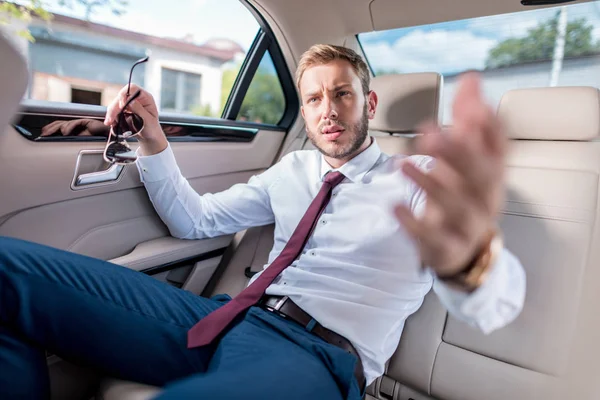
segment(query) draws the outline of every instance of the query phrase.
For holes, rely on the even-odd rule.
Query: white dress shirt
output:
[[[430,269],[421,268],[420,256],[415,242],[393,216],[393,205],[404,202],[417,214],[422,211],[425,200],[424,192],[398,170],[395,160],[406,156],[391,157],[382,153],[374,140],[367,149],[338,169],[347,178],[333,190],[332,198],[298,259],[280,274],[267,290],[266,294],[287,296],[324,326],[346,337],[355,346],[363,363],[368,384],[384,373],[384,366],[397,347],[406,319],[420,307],[426,294],[433,287],[441,301],[454,316],[488,333],[511,322],[521,311],[525,295],[525,274],[519,261],[506,249],[502,252],[485,283],[470,295],[454,290],[435,278]],[[159,154],[139,158],[137,162],[141,177],[157,212],[175,238],[199,239],[238,232],[247,228],[275,223],[274,245],[265,268],[278,256],[320,188],[325,175],[333,170],[317,150],[296,151],[285,156],[277,164],[243,184],[237,184],[221,193],[198,195],[180,173],[170,146]],[[410,156],[411,160],[421,168],[430,169],[434,160],[425,156]]]

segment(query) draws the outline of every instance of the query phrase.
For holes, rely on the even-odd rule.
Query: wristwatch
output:
[[[472,292],[481,286],[488,276],[492,266],[494,265],[499,255],[503,248],[503,239],[499,230],[495,229],[489,232],[480,250],[468,265],[457,273],[444,277],[437,276],[439,279],[448,285],[462,291]]]

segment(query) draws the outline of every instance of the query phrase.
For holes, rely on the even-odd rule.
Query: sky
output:
[[[425,26],[366,33],[359,36],[367,57],[374,70],[396,70],[400,72],[416,72],[433,71],[449,74],[471,69],[482,69],[490,49],[506,38],[523,36],[541,21],[551,18],[559,8],[529,11]],[[129,0],[125,15],[115,17],[108,8],[98,8],[92,17],[92,21],[155,36],[178,38],[191,34],[195,43],[200,44],[211,38],[218,37],[232,39],[248,50],[259,28],[258,23],[249,11],[237,0]],[[569,20],[584,17],[594,25],[594,39],[600,40],[600,1],[566,6]],[[49,11],[83,19],[85,13],[82,6],[74,4],[72,8],[59,6],[59,0],[45,0],[44,3]]]
[[[542,21],[552,18],[559,8],[552,8],[458,21],[419,27],[414,27],[362,34],[359,37],[373,70],[398,70],[402,72],[420,72],[433,71],[449,74],[471,69],[480,69],[484,67],[488,52],[500,42],[510,37],[523,37],[527,31]],[[596,41],[600,39],[600,1],[566,6],[567,14],[569,20],[585,17],[594,27],[593,35]]]
[[[141,33],[162,37],[181,38],[189,34],[193,35],[194,42],[200,44],[211,38],[223,38],[232,39],[248,50],[259,28],[257,21],[244,5],[237,0],[129,0],[125,15],[119,16],[113,15],[107,7],[97,8],[92,16],[91,21]],[[78,18],[84,18],[85,14],[84,8],[78,4],[76,0],[71,0],[72,8],[59,6],[59,0],[45,0],[44,4],[49,11]]]

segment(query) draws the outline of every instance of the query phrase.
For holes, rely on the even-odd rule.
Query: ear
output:
[[[369,119],[373,119],[375,115],[376,110],[378,103],[378,98],[376,93],[373,90],[369,91],[369,92],[367,96],[368,108],[368,117]]]
[[[301,113],[302,117],[305,121],[306,123],[305,116],[305,111],[303,106],[301,106]]]

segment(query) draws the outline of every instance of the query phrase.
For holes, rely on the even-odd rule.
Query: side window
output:
[[[257,69],[242,103],[241,107],[236,119],[243,121],[248,121],[275,125],[280,121],[284,113],[286,106],[285,97],[281,83],[274,66],[270,53],[267,51],[263,57]]]
[[[459,75],[466,70],[477,70],[481,72],[485,92],[491,105],[496,106],[506,91],[518,88],[552,86],[571,86],[582,85],[600,87],[600,3],[596,1],[583,3],[430,25],[359,34],[359,38],[365,54],[375,75],[417,72],[438,72],[444,75],[443,120],[445,124],[452,124],[451,105]]]
[[[102,136],[108,133],[100,124],[104,110],[100,108],[84,108],[84,105],[108,106],[128,81],[131,68],[137,61],[149,55],[149,60],[136,66],[131,77],[132,82],[145,88],[154,96],[168,136],[184,136],[191,140],[203,138],[202,117],[221,118],[245,124],[278,124],[286,112],[292,110],[295,96],[290,71],[284,71],[285,85],[281,83],[282,56],[268,29],[250,7],[237,0],[182,0],[174,8],[164,2],[133,0],[119,5],[119,10],[114,10],[109,2],[48,2],[39,6],[51,14],[34,13],[33,18],[8,18],[7,31],[13,35],[28,61],[31,79],[23,104],[24,116],[17,129],[32,140],[64,136]],[[66,124],[76,117],[64,117],[64,125],[49,123],[63,117],[42,116],[57,103],[69,114],[82,115],[79,110],[95,117],[79,124]],[[248,140],[254,127],[248,126]],[[291,120],[287,112],[284,123]]]
[[[161,90],[160,97],[161,101],[160,106],[161,110],[188,113],[202,114],[201,89],[201,83],[202,75],[195,73],[170,69],[166,68],[162,68],[161,73]]]

